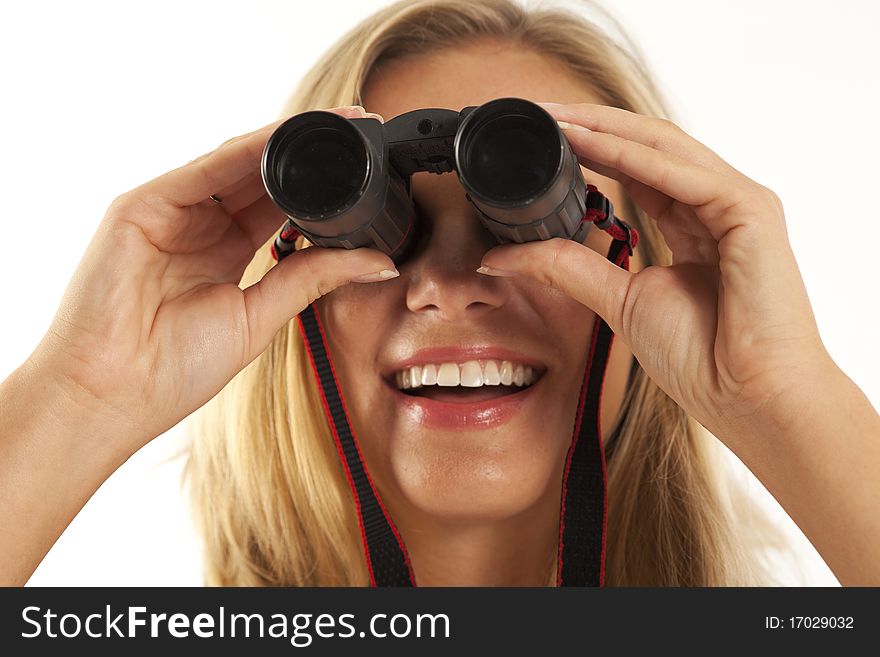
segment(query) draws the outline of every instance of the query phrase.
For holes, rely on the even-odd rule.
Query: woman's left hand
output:
[[[581,164],[620,183],[633,201],[655,220],[673,255],[672,266],[650,266],[634,274],[623,270],[592,249],[574,241],[560,239],[494,247],[483,256],[483,266],[526,275],[557,288],[594,310],[629,347],[647,373],[665,392],[739,456],[793,518],[843,585],[880,586],[880,478],[880,418],[862,391],[835,365],[822,343],[788,239],[782,205],[774,192],[746,177],[672,123],[605,106],[582,104],[545,106],[555,119],[588,129],[568,128],[565,133]]]
[[[804,400],[796,397],[798,389],[815,383],[833,364],[822,343],[788,238],[782,204],[775,193],[742,174],[671,122],[596,104],[548,105],[543,106],[558,120],[571,124],[566,135],[582,166],[620,182],[633,201],[655,220],[673,254],[672,266],[650,266],[637,273],[626,272],[583,244],[563,239],[495,247],[485,254],[482,265],[502,273],[526,275],[562,290],[599,314],[630,349],[650,377],[683,408],[736,452],[735,437],[767,434],[767,428],[785,423],[785,413],[795,413]]]

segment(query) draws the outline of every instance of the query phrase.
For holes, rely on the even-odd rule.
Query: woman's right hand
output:
[[[102,419],[119,423],[118,437],[127,444],[107,448],[132,453],[210,400],[241,370],[264,350],[278,330],[314,300],[353,279],[396,270],[391,260],[377,250],[311,248],[295,252],[272,268],[259,282],[243,290],[238,286],[253,255],[287,219],[265,194],[260,172],[261,153],[277,122],[255,132],[229,140],[214,151],[118,197],[112,203],[76,271],[47,334],[28,361],[44,375],[50,375],[81,409],[97,411]],[[362,107],[329,110],[350,118],[364,117]],[[222,201],[218,204],[209,198],[213,194]]]

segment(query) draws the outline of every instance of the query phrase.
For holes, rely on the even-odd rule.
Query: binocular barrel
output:
[[[560,237],[582,241],[590,224],[581,222],[586,208],[587,187],[575,156],[555,119],[540,106],[521,98],[501,98],[457,111],[435,108],[421,109],[402,114],[384,124],[373,118],[348,119],[327,111],[309,111],[293,116],[278,127],[266,144],[262,162],[262,176],[269,197],[289,218],[289,222],[312,243],[326,247],[357,248],[367,246],[385,252],[397,265],[408,256],[419,237],[419,219],[411,197],[410,176],[421,170],[438,174],[455,170],[470,202],[476,207],[482,225],[493,234],[498,243],[523,242]]]

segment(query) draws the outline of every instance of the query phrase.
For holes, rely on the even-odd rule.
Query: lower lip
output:
[[[535,390],[540,386],[544,375],[537,382],[521,391],[496,398],[477,402],[442,402],[423,397],[416,397],[405,394],[391,384],[389,386],[402,413],[414,422],[432,428],[450,430],[481,430],[500,425],[512,419],[536,395]]]

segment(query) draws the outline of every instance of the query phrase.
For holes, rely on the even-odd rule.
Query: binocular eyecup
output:
[[[318,246],[350,248],[371,247],[388,254],[397,265],[406,259],[419,239],[419,218],[411,196],[410,175],[423,171],[439,174],[455,171],[481,222],[498,243],[519,243],[560,237],[582,241],[592,224],[582,221],[587,205],[588,190],[575,155],[554,118],[539,105],[521,98],[501,98],[457,111],[438,108],[413,110],[384,123],[372,118],[349,119],[328,111],[309,111],[293,116],[278,127],[267,142],[262,158],[262,176],[269,197],[290,218],[287,224]]]

